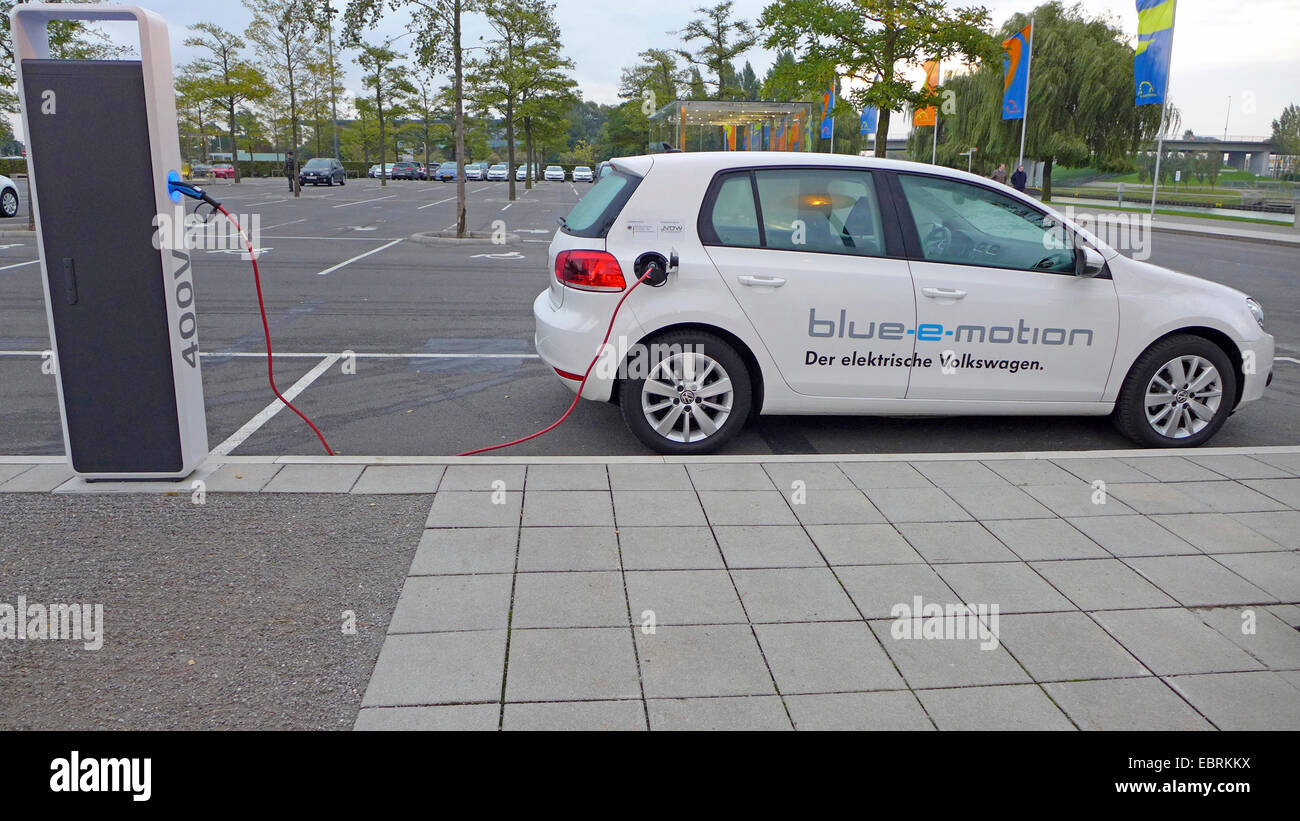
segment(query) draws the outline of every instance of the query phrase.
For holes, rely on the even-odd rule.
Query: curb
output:
[[[504,241],[494,238],[493,234],[469,233],[464,239],[446,235],[442,232],[420,232],[410,236],[409,239],[414,242],[429,245],[444,246],[467,245],[491,245],[502,246],[519,244],[521,240],[518,234],[512,233],[505,234]]]

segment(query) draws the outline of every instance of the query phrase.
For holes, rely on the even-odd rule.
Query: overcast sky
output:
[[[1169,95],[1183,113],[1183,126],[1202,134],[1222,134],[1232,98],[1228,132],[1234,135],[1264,135],[1271,132],[1271,122],[1287,103],[1300,103],[1300,0],[1179,0]],[[583,98],[602,103],[616,103],[620,68],[633,62],[641,49],[674,46],[678,39],[667,32],[678,30],[693,16],[693,9],[716,0],[652,0],[643,3],[620,0],[558,0],[556,14],[563,36],[564,51],[575,63],[574,74]],[[174,61],[179,64],[194,58],[194,52],[182,45],[188,25],[207,20],[234,30],[243,30],[251,17],[239,0],[137,0],[138,4],[161,13],[171,26]],[[1088,0],[1084,7],[1092,14],[1108,13],[1117,18],[1125,31],[1136,32],[1134,0]],[[1035,0],[985,0],[997,27],[1012,13],[1028,11],[1040,3]],[[404,32],[408,18],[404,12],[392,12],[368,39],[378,42]],[[754,21],[769,0],[735,0],[736,15]],[[758,47],[746,55],[761,78],[772,60],[772,53]],[[485,23],[473,16],[467,20],[466,46],[490,34]],[[360,86],[351,53],[339,62],[347,71],[347,85],[352,89]],[[905,117],[894,118],[893,136],[906,133]],[[397,50],[409,49],[410,37],[395,42]],[[966,5],[968,0],[950,0],[950,5]],[[347,0],[335,0],[338,8]]]

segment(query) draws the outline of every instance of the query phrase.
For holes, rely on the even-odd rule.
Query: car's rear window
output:
[[[568,234],[581,237],[605,237],[612,224],[640,182],[640,178],[616,170],[601,179],[579,201],[562,222],[562,230]]]

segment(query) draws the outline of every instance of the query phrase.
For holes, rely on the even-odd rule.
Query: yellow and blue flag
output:
[[[873,134],[876,132],[878,120],[878,108],[874,106],[865,106],[860,116],[860,128],[859,133],[863,135],[868,134]]]
[[[823,117],[820,127],[820,137],[827,140],[833,136],[833,122],[832,111],[835,105],[836,91],[837,81],[829,86],[822,96],[822,109]]]
[[[1032,33],[1032,23],[1001,44],[1004,50],[1004,85],[1002,111],[1002,120],[1024,119],[1025,114],[1030,54],[1030,44]]]
[[[1134,59],[1135,91],[1135,105],[1164,104],[1167,84],[1172,42],[1176,0],[1136,0],[1138,15],[1138,40]]]

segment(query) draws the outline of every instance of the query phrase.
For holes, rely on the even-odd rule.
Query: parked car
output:
[[[523,181],[526,179],[527,169],[527,164],[520,164],[516,170],[516,181]],[[538,180],[541,176],[540,169],[537,165],[533,165],[532,169],[531,176],[534,181]]]
[[[581,182],[594,183],[594,177],[592,169],[586,166],[576,166],[572,173],[572,182]]]
[[[411,180],[415,180],[420,178],[421,170],[416,162],[408,161],[401,161],[394,164],[390,175],[392,179]]]
[[[233,179],[235,175],[235,170],[233,165],[229,163],[215,163],[211,169],[211,174],[213,178],[222,179]]]
[[[190,167],[189,178],[192,179],[204,178],[210,175],[211,170],[211,166],[206,164],[195,164]]]
[[[555,181],[564,182],[566,178],[565,173],[562,167],[558,165],[549,165],[544,169],[543,178],[547,181]]]
[[[318,157],[307,161],[300,170],[300,184],[304,186],[308,184],[333,186],[334,184],[345,185],[346,171],[339,159]]]
[[[485,162],[476,162],[466,165],[464,171],[466,181],[471,180],[480,181],[484,180],[489,169],[489,163]]]
[[[393,179],[393,170],[396,164],[397,163],[385,163],[383,166],[383,176],[385,176],[389,179]],[[381,166],[378,164],[374,164],[369,171],[369,176],[377,179],[381,177]]]
[[[18,189],[15,183],[8,176],[0,176],[0,217],[11,218],[17,215],[19,208],[19,200]]]
[[[612,172],[612,166],[609,161],[605,161],[598,164],[595,174],[596,181],[598,181]]]
[[[457,178],[457,165],[453,161],[441,164],[435,173],[432,179],[443,182],[455,181]]]
[[[694,454],[712,451],[736,435],[751,416],[761,414],[1109,416],[1121,433],[1145,447],[1196,447],[1210,440],[1234,412],[1261,398],[1272,379],[1275,345],[1259,303],[1239,290],[1127,257],[1068,217],[1011,188],[959,170],[894,160],[826,154],[701,152],[620,158],[561,222],[549,248],[550,285],[534,301],[536,351],[563,383],[576,390],[604,338],[627,338],[629,357],[621,367],[593,370],[582,398],[617,402],[632,434],[659,453]],[[658,280],[627,295],[642,270]],[[631,310],[610,316],[625,297]]]
[[[509,172],[507,163],[496,163],[489,167],[486,174],[487,181],[507,181]]]

